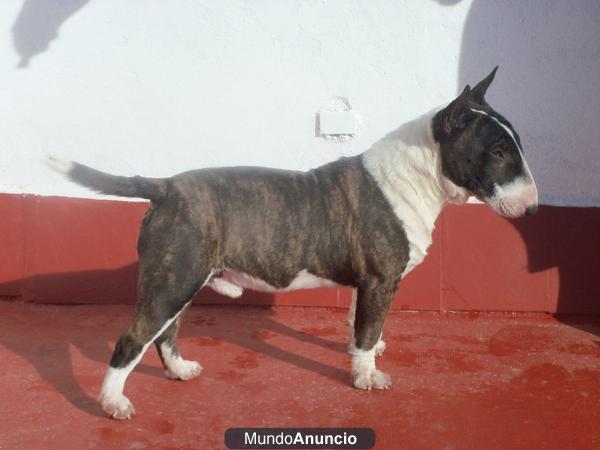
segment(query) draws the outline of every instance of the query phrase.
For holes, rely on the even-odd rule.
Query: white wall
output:
[[[501,93],[530,91],[532,79],[550,68],[577,72],[577,63],[586,61],[581,79],[598,79],[598,31],[578,32],[574,39],[587,39],[596,32],[596,40],[571,54],[566,69],[562,53],[552,50],[565,36],[542,35],[548,42],[536,41],[535,34],[544,29],[544,22],[532,10],[518,22],[529,38],[522,43],[543,50],[537,59],[521,61],[530,77],[522,77],[511,62],[512,53],[473,24],[483,0],[296,1],[138,0],[6,0],[0,3],[0,76],[0,191],[85,196],[94,194],[65,181],[44,166],[44,155],[51,152],[113,173],[166,176],[192,168],[229,165],[261,165],[305,170],[342,156],[359,153],[400,124],[452,98],[463,81],[476,82],[499,62],[498,89],[490,98],[499,101],[523,137],[543,198],[556,203],[600,205],[596,136],[595,116],[574,132],[555,133],[561,114],[548,114],[536,105],[524,112]],[[342,143],[315,138],[315,116],[321,105],[334,96],[345,96],[362,120],[356,139]],[[567,166],[545,155],[561,152],[574,141],[579,158],[570,159]],[[575,28],[586,15],[598,18],[594,0],[579,2],[584,17],[576,16]],[[558,1],[535,2],[540,10],[565,9]],[[581,187],[564,184],[566,170],[575,175]],[[470,28],[485,35],[479,40],[471,32],[468,46],[462,39]],[[580,105],[574,112],[581,116],[597,110]],[[501,22],[496,28],[494,38],[505,28]],[[490,45],[494,53],[485,53]]]

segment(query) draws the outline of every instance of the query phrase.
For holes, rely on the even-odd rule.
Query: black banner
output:
[[[375,444],[375,434],[373,430],[368,428],[231,428],[225,431],[225,445],[230,449],[372,449]]]

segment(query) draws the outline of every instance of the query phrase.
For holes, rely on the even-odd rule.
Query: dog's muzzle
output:
[[[522,177],[505,186],[496,186],[496,191],[495,195],[485,200],[494,210],[505,217],[514,218],[526,215],[532,215],[536,213],[538,209],[538,194],[536,186],[532,179],[528,177]]]

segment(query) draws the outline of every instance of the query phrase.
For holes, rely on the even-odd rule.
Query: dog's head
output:
[[[432,127],[434,138],[440,144],[443,175],[455,184],[466,189],[473,195],[489,204],[496,212],[508,217],[517,217],[526,213],[531,214],[537,212],[538,196],[536,187],[522,150],[519,136],[508,121],[488,105],[485,99],[485,94],[496,73],[497,66],[490,74],[472,89],[467,85],[461,95],[434,116]]]

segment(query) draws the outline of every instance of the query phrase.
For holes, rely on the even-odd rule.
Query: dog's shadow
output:
[[[528,272],[537,273],[556,268],[558,277],[548,277],[548,309],[554,310],[553,316],[563,323],[600,337],[600,306],[597,301],[600,296],[600,285],[596,282],[600,257],[600,235],[596,232],[600,227],[600,210],[596,208],[592,209],[543,205],[536,216],[511,220],[512,224],[520,234],[527,249],[528,263]],[[595,340],[596,345],[600,346],[600,340]]]
[[[73,349],[88,359],[102,364],[102,374],[111,356],[114,343],[125,329],[133,314],[133,307],[116,306],[124,312],[119,318],[108,315],[89,317],[90,311],[101,315],[104,309],[100,306],[73,307],[68,309],[68,318],[58,316],[66,310],[50,304],[37,308],[30,304],[5,304],[7,308],[15,308],[13,313],[1,315],[0,345],[29,362],[43,379],[59,392],[75,407],[91,415],[102,417],[103,413],[95,397],[97,393],[89,395],[76,380],[71,355]],[[233,344],[237,346],[318,374],[340,383],[347,384],[350,378],[348,371],[309,358],[272,344],[265,336],[281,335],[302,342],[338,352],[346,352],[346,344],[311,334],[279,322],[273,309],[274,295],[251,292],[253,303],[263,305],[251,307],[252,320],[244,320],[243,329],[229,326],[206,326],[202,311],[205,307],[208,315],[214,307],[210,305],[194,306],[184,319],[180,335],[183,339],[204,337]],[[67,289],[71,286],[113,286],[128,278],[134,283],[136,268],[134,263],[121,269],[44,275],[37,276],[34,284],[38,286],[62,286]],[[135,372],[154,377],[164,378],[162,367],[147,365],[143,361],[136,367]],[[201,292],[195,304],[206,302],[204,297],[218,294]],[[32,280],[19,280],[10,283],[16,285],[30,285]],[[16,290],[4,282],[0,287],[0,291]],[[155,351],[152,345],[147,352]]]
[[[600,69],[600,59],[589,55],[598,53],[600,7],[591,0],[580,2],[519,2],[518,7],[507,8],[502,2],[475,0],[471,3],[464,25],[459,59],[457,92],[461,92],[466,84],[498,64],[501,68],[487,99],[499,110],[506,114],[521,133],[528,161],[538,185],[542,207],[536,216],[511,221],[522,237],[527,248],[529,273],[534,273],[556,268],[559,278],[548,286],[548,310],[555,311],[557,318],[568,324],[599,335],[598,328],[589,326],[592,315],[600,315],[600,286],[597,282],[600,257],[600,210],[596,168],[598,159],[597,145],[598,127],[595,120],[600,111],[597,74]],[[459,1],[437,0],[449,5]],[[574,314],[586,315],[578,319]]]
[[[347,351],[347,343],[327,339],[312,333],[318,332],[316,328],[307,331],[303,328],[296,329],[278,321],[276,313],[271,307],[275,298],[272,294],[252,292],[247,296],[260,297],[260,302],[253,298],[253,306],[245,306],[241,314],[245,314],[248,319],[243,321],[243,327],[233,326],[230,322],[239,324],[239,309],[234,312],[236,317],[232,320],[226,319],[227,326],[203,326],[207,324],[206,316],[212,316],[211,305],[205,305],[194,307],[192,311],[188,313],[182,324],[180,336],[186,338],[201,336],[218,341],[226,342],[262,355],[274,358],[303,370],[309,370],[337,382],[346,384],[350,382],[349,372],[340,368],[326,364],[280,347],[269,342],[274,336],[287,337],[299,342],[321,347],[328,350],[343,353]],[[204,327],[200,334],[194,329],[196,324]],[[222,311],[224,306],[220,306],[218,311]],[[207,295],[219,295],[212,292]],[[255,306],[257,302],[262,306]],[[341,335],[341,331],[335,334]]]

